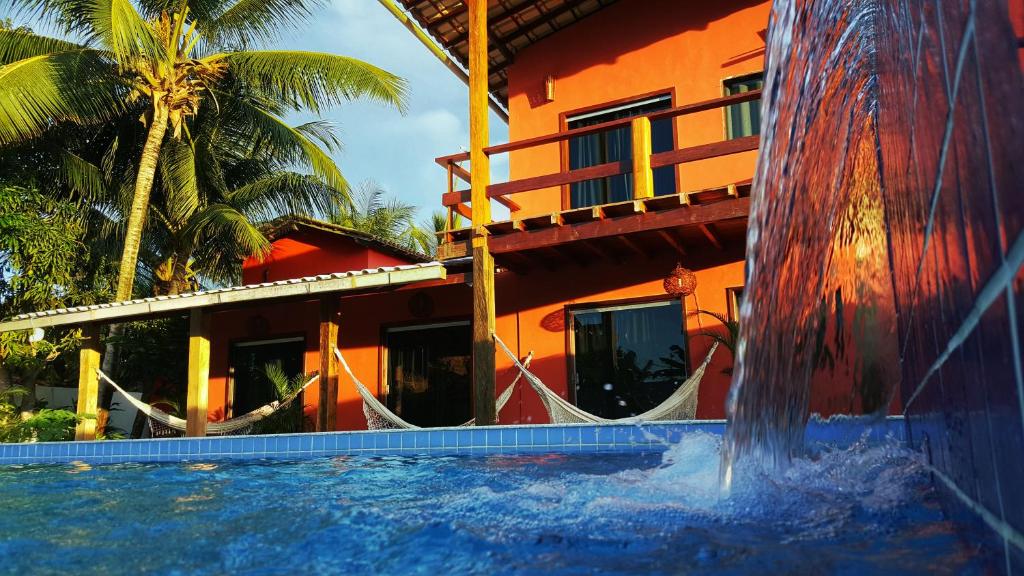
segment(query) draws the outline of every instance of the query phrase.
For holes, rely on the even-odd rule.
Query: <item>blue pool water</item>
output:
[[[317,574],[579,574],[778,573],[839,574],[894,573],[980,573],[986,559],[961,545],[951,524],[945,520],[917,456],[895,443],[821,451],[780,473],[739,466],[730,498],[720,499],[718,487],[719,436],[694,431],[663,454],[623,454],[415,457],[337,457],[306,460],[208,463],[30,466],[0,468],[0,572],[12,573]]]

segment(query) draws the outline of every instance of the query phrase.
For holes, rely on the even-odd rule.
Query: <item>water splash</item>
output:
[[[745,296],[740,312],[740,336],[734,382],[726,405],[730,423],[722,453],[721,479],[724,490],[732,485],[735,460],[748,454],[770,467],[785,468],[802,447],[804,428],[809,412],[884,414],[899,382],[892,283],[881,189],[882,185],[876,128],[876,91],[874,21],[878,9],[874,0],[776,0],[772,8],[762,118],[762,143],[752,194],[747,251]]]

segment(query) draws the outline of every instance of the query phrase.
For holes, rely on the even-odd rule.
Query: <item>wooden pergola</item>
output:
[[[338,368],[333,349],[337,342],[339,325],[339,297],[393,288],[415,282],[446,279],[446,269],[438,262],[344,272],[169,296],[165,296],[23,314],[0,323],[0,333],[63,326],[78,326],[82,329],[77,411],[80,416],[96,414],[99,395],[100,331],[104,325],[163,317],[189,316],[189,330],[186,436],[206,436],[210,356],[211,316],[217,312],[268,302],[286,302],[318,300],[320,304],[320,403],[317,421],[317,431],[333,430],[335,422],[336,402],[323,400],[337,397]],[[96,421],[84,418],[76,428],[76,440],[94,440],[96,432]]]

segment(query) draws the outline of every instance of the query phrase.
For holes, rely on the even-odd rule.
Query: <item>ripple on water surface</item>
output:
[[[963,549],[936,503],[925,474],[911,453],[893,444],[823,452],[797,462],[785,473],[771,475],[750,467],[740,470],[730,498],[718,498],[719,437],[693,432],[662,455],[549,455],[486,457],[341,457],[300,462],[34,467],[0,469],[0,556],[10,573],[253,573],[392,574],[619,573],[958,573],[982,571],[982,559]]]

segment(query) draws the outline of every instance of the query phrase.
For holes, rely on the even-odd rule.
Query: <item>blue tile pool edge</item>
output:
[[[78,462],[97,464],[275,459],[291,460],[346,455],[392,456],[397,455],[505,455],[551,453],[661,452],[687,433],[700,431],[721,436],[725,429],[725,420],[703,420],[637,424],[514,425],[483,428],[465,427],[394,431],[356,431],[254,436],[118,440],[112,441],[0,444],[0,465],[55,464]],[[832,421],[811,420],[807,429],[807,442],[846,446],[864,437],[871,441],[880,441],[890,436],[903,442],[905,429],[902,418],[896,417],[867,426],[861,418]]]

